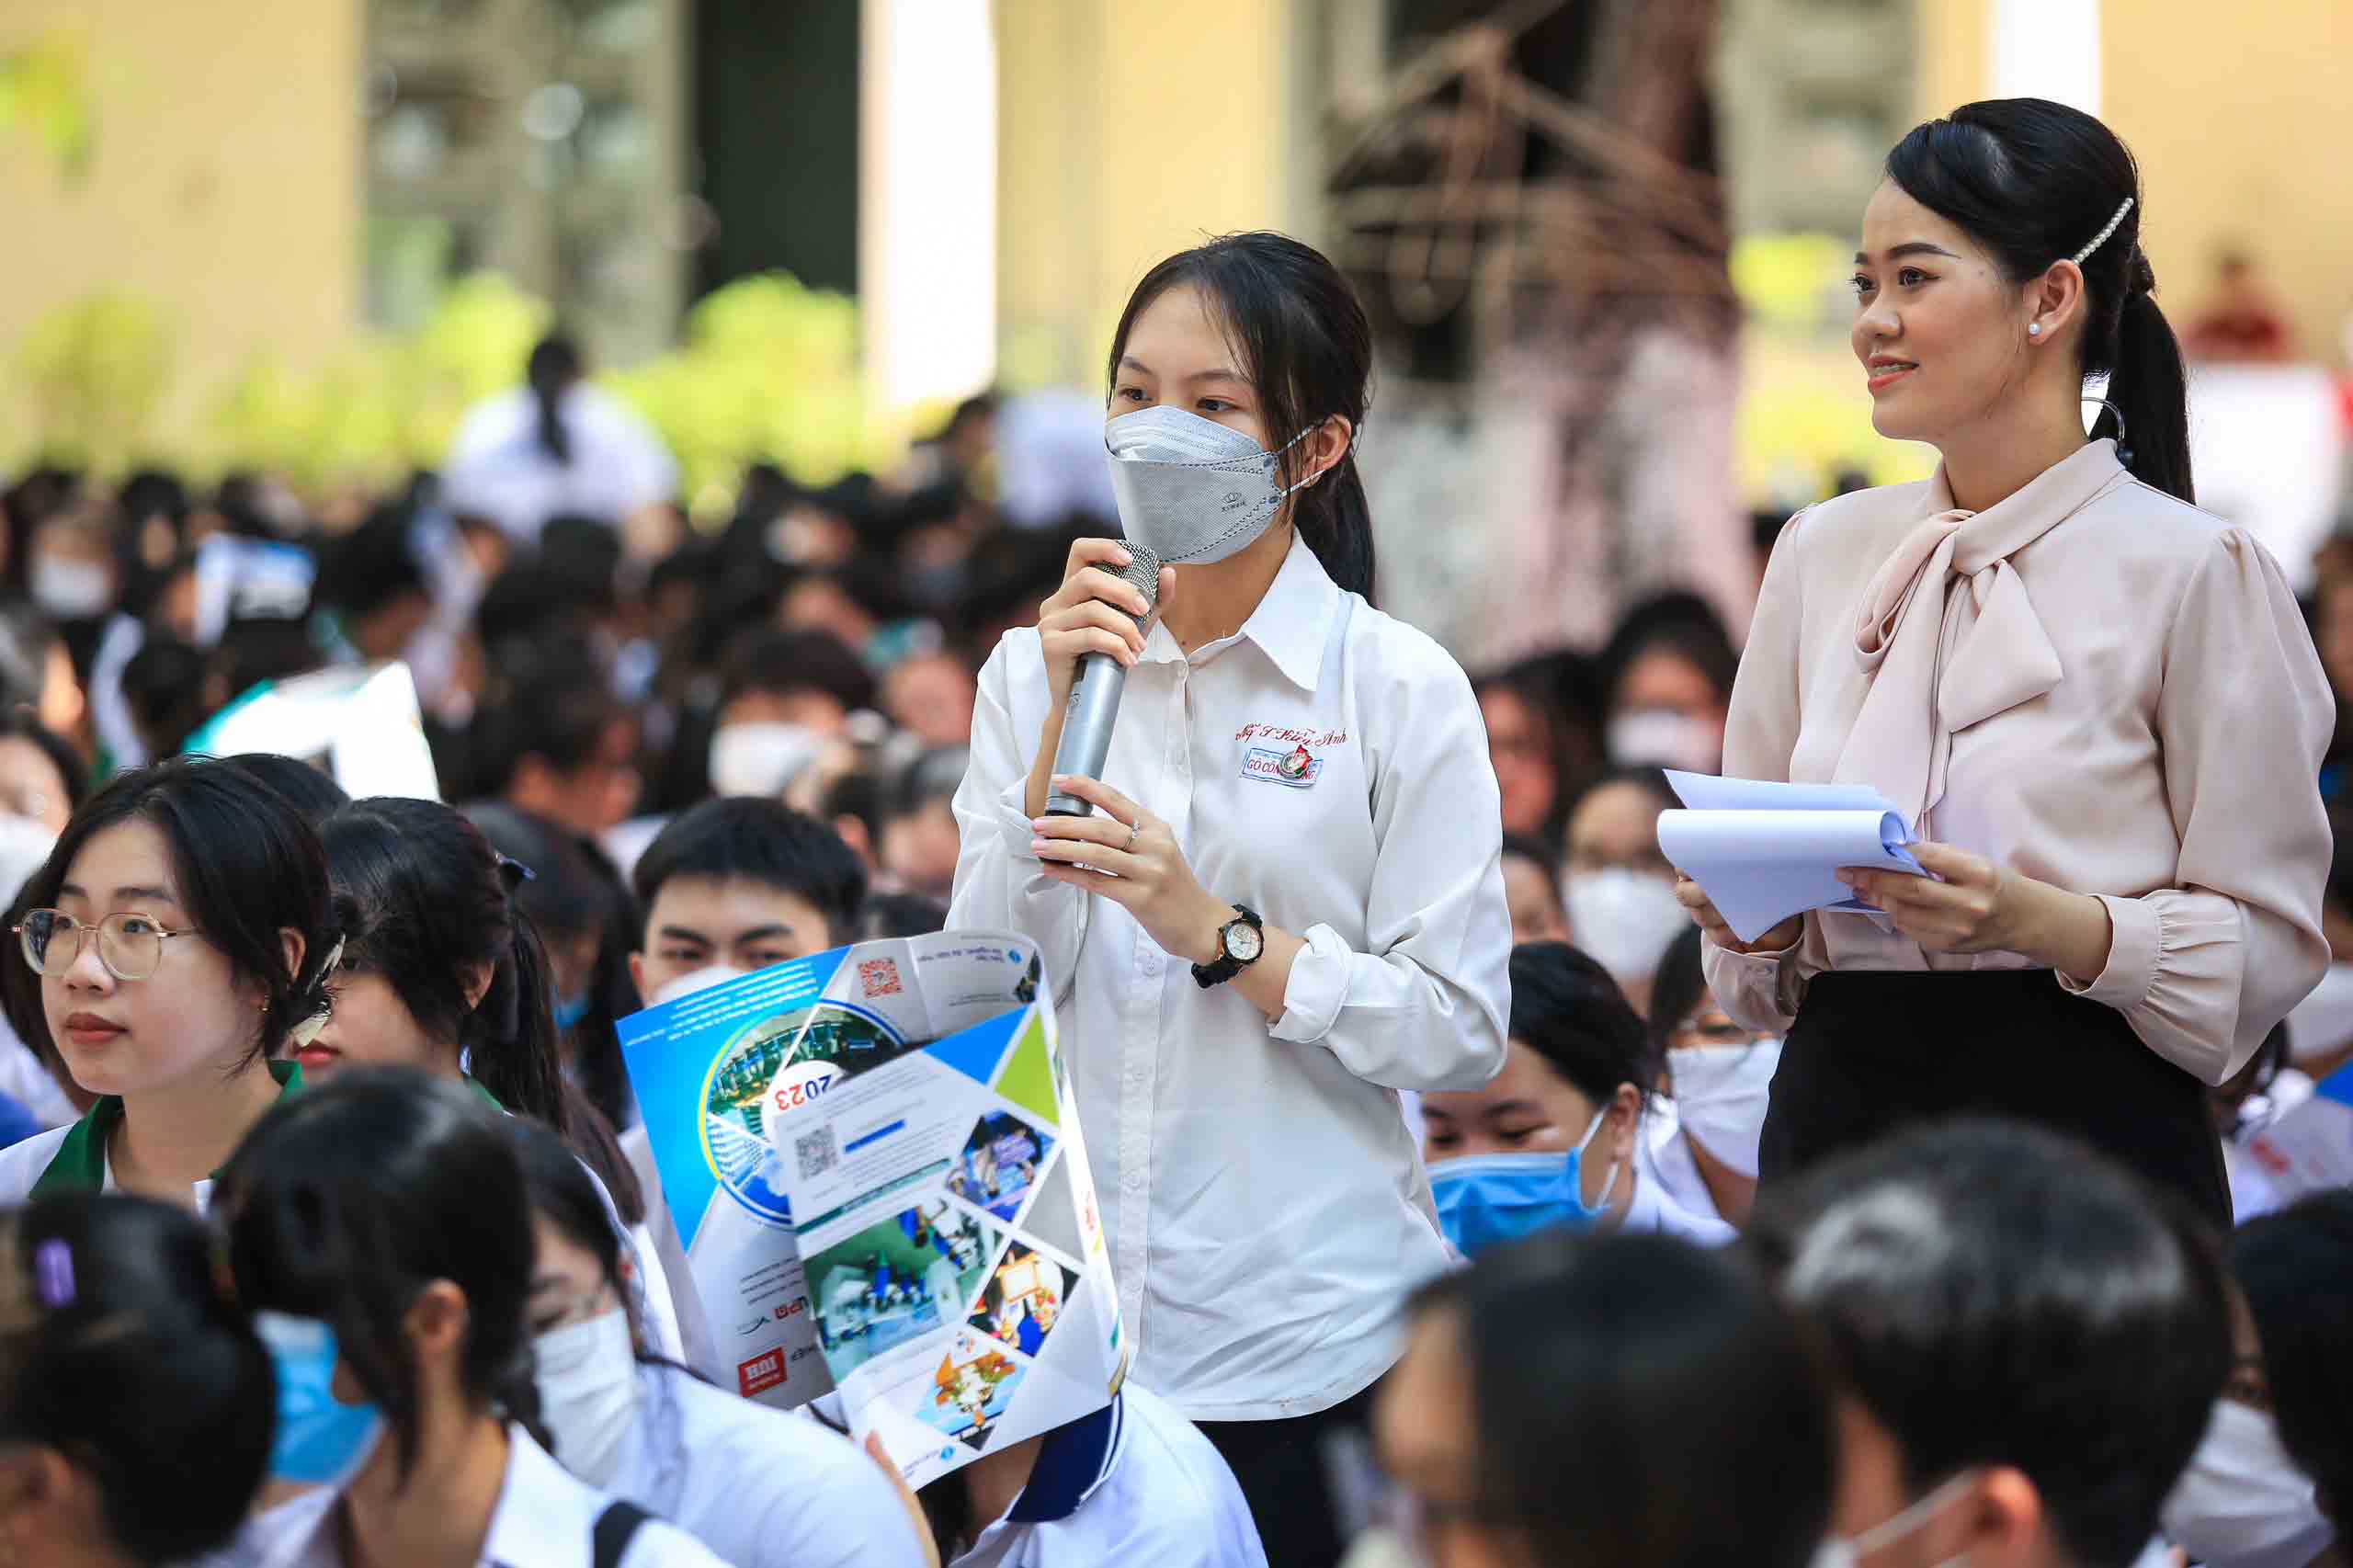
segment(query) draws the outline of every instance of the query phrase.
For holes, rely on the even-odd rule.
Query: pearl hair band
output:
[[[2101,247],[2116,232],[2134,206],[2135,199],[2128,196],[2107,224],[2092,241],[2073,256],[2071,259],[2079,267]]]
[[[2113,235],[2135,205],[2135,199],[2128,196],[2103,229],[2086,245],[2070,258],[2079,267]],[[2040,322],[2029,324],[2029,334],[2032,336],[2039,336],[2042,329]]]

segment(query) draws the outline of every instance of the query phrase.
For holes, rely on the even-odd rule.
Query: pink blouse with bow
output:
[[[2316,784],[2336,705],[2298,608],[2275,561],[2244,530],[2138,482],[2096,440],[1984,513],[1956,509],[1944,479],[1858,493],[1809,508],[1785,528],[1769,565],[1731,704],[1723,771],[1739,778],[1872,784],[1911,818],[1921,835],[1971,850],[2058,887],[2102,898],[2114,927],[2108,965],[2087,986],[2062,976],[2068,989],[2119,1009],[2147,1046],[2210,1084],[2231,1075],[2319,978],[2328,960],[2319,912],[2333,843]],[[1865,915],[1816,912],[1795,946],[1779,954],[1739,955],[1706,946],[1707,976],[1730,1017],[1768,1033],[1788,1028],[1812,976],[1822,971],[2017,969],[2032,963],[2020,954],[1934,955]]]

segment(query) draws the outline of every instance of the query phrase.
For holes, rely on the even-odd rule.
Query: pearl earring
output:
[[[2029,328],[2029,335],[2039,336],[2042,329],[2041,324],[2038,322],[2030,324]]]

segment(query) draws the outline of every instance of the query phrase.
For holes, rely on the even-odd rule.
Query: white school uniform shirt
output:
[[[596,1522],[616,1500],[568,1473],[517,1425],[508,1425],[508,1465],[478,1563],[479,1568],[592,1568]],[[654,1517],[640,1526],[620,1560],[620,1568],[729,1568],[725,1562],[688,1532]],[[279,1554],[255,1561],[254,1568],[345,1568],[336,1509],[303,1508],[307,1532],[278,1542]]]
[[[487,517],[517,543],[535,546],[545,521],[555,516],[581,516],[618,523],[642,506],[669,499],[678,482],[677,465],[653,428],[628,405],[594,386],[577,382],[560,396],[557,416],[571,437],[572,460],[561,463],[538,443],[539,403],[529,388],[517,388],[487,400],[468,412],[443,468],[444,502],[451,513]]]
[[[803,1415],[754,1403],[666,1366],[640,1366],[640,1414],[621,1443],[612,1474],[596,1478],[599,1486],[680,1526],[736,1568],[907,1568],[923,1561],[923,1549],[904,1504],[877,1463],[854,1443]]]
[[[1132,1373],[1195,1420],[1288,1418],[1323,1411],[1368,1387],[1395,1359],[1396,1301],[1447,1261],[1427,1177],[1402,1116],[1397,1091],[1475,1088],[1504,1063],[1510,926],[1500,873],[1500,801],[1479,710],[1461,669],[1432,640],[1337,588],[1299,540],[1240,632],[1186,654],[1159,625],[1128,676],[1103,778],[1168,824],[1201,885],[1306,940],[1289,977],[1285,1012],[1271,1024],[1232,983],[1206,990],[1120,906],[1042,876],[1025,805],[1027,779],[1051,699],[1037,631],[1008,632],[981,674],[969,770],[953,803],[961,838],[950,927],[1012,927],[1040,945],[1051,981],[1134,1360]]]
[[[1636,1141],[1635,1165],[1643,1187],[1655,1187],[1663,1202],[1704,1221],[1724,1223],[1697,1164],[1680,1121],[1679,1108],[1671,1095],[1654,1095],[1646,1099],[1642,1130]]]
[[[1169,1404],[1131,1381],[1107,1410],[1048,1435],[1029,1483],[1002,1517],[989,1524],[950,1568],[1267,1568],[1255,1521],[1236,1482],[1216,1448]]]
[[[0,1149],[0,1209],[28,1202],[33,1187],[49,1168],[75,1123],[51,1129]],[[207,1211],[214,1183],[206,1178],[191,1184],[190,1206],[199,1213]],[[106,1159],[101,1191],[109,1193],[119,1190],[109,1154]]]

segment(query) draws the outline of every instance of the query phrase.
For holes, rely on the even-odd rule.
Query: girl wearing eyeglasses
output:
[[[213,1175],[247,1131],[301,1078],[284,1049],[324,1021],[324,979],[335,962],[327,867],[317,835],[292,807],[214,760],[177,759],[124,775],[76,812],[46,863],[26,886],[13,933],[23,971],[9,978],[17,1022],[35,1051],[62,1060],[75,1083],[98,1098],[80,1120],[0,1151],[0,1203],[66,1189],[123,1190],[204,1208]]]

